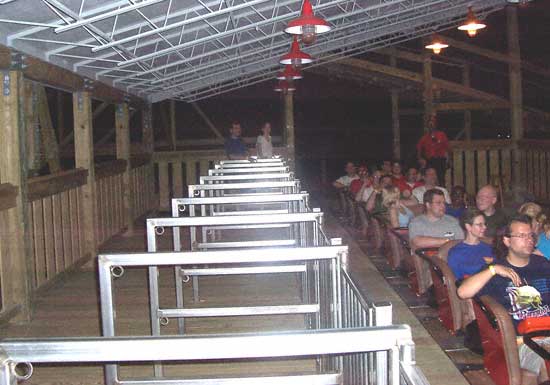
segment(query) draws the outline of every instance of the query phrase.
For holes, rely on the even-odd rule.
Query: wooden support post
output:
[[[434,113],[433,98],[433,88],[432,67],[431,54],[428,50],[424,50],[423,57],[423,83],[424,89],[423,93],[424,109],[424,119],[423,123],[425,132],[429,131],[428,130],[428,122],[430,118]]]
[[[177,138],[176,131],[176,117],[175,100],[171,99],[173,100],[170,100],[170,138],[172,146],[172,150],[176,151],[176,142]]]
[[[129,117],[128,103],[121,103],[116,106],[115,122],[116,132],[116,149],[117,159],[122,159],[126,161],[126,168],[122,177],[123,200],[125,216],[126,235],[132,235],[134,231],[134,213],[131,184],[130,175],[131,167],[130,160],[130,140]]]
[[[393,147],[393,156],[395,160],[401,160],[400,133],[399,107],[399,95],[397,90],[393,89],[391,91],[391,99],[392,121]]]
[[[148,103],[142,110],[142,143],[144,151],[149,154],[154,152],[154,136],[152,122],[152,105]]]
[[[41,167],[40,150],[40,143],[38,139],[38,117],[36,111],[37,97],[35,83],[30,81],[24,81],[24,106],[25,110],[24,114],[25,120],[26,142],[26,153],[28,172],[28,176],[34,176]]]
[[[397,89],[391,89],[391,103],[392,119],[393,153],[393,157],[396,161],[401,159],[400,136],[400,131],[399,108],[399,95]],[[390,65],[395,68],[397,64],[395,55],[390,55]]]
[[[210,129],[214,134],[216,137],[223,140],[224,138],[220,131],[217,128],[199,106],[197,102],[192,102],[191,104],[192,106],[205,122]]]
[[[286,92],[284,96],[285,130],[287,152],[287,156],[291,162],[295,162],[295,145],[294,122],[294,113],[293,96],[293,92]]]
[[[27,167],[25,155],[25,143],[26,133],[24,127],[24,120],[22,114],[25,108],[21,105],[23,91],[23,79],[22,72],[18,70],[2,71],[2,92],[0,96],[0,121],[2,121],[2,133],[0,137],[0,174],[2,183],[9,183],[19,188],[15,207],[1,212],[0,220],[2,224],[2,235],[5,239],[6,253],[2,255],[1,266],[2,302],[5,310],[13,309],[16,305],[19,309],[17,320],[22,321],[30,321],[31,309],[31,275],[32,267],[27,207]]]
[[[471,121],[472,118],[470,110],[465,110],[464,113],[464,129],[465,137],[467,141],[471,141],[471,136],[472,132]],[[465,64],[463,68],[462,79],[463,84],[468,87],[470,87],[470,65]]]
[[[523,122],[523,111],[522,106],[523,102],[522,91],[521,61],[518,26],[517,11],[516,7],[510,6],[506,8],[507,22],[507,29],[508,51],[510,59],[509,70],[509,81],[511,109],[510,113],[511,123],[511,134],[514,145],[513,170],[515,184],[526,182],[521,174],[520,155],[520,151],[517,145],[519,140],[523,138],[524,131]]]
[[[82,199],[81,204],[84,232],[84,253],[83,257],[95,258],[97,253],[97,233],[98,225],[96,202],[96,188],[93,145],[93,134],[92,115],[91,94],[87,91],[78,91],[73,94],[74,140],[75,138],[75,164],[76,168],[83,168],[88,170],[87,183],[82,186]]]

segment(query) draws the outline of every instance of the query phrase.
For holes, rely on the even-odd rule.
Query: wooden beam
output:
[[[207,116],[196,102],[192,102],[191,104],[192,106],[205,122],[207,125],[217,138],[223,140],[224,138],[220,131],[217,128],[211,121],[208,116]]]
[[[24,110],[21,104],[23,100],[23,77],[21,71],[4,71],[2,75],[2,91],[0,95],[0,120],[2,124],[2,135],[0,135],[0,173],[3,183],[9,183],[20,190],[16,200],[16,206],[12,209],[0,212],[0,222],[2,241],[1,275],[3,308],[8,310],[17,306],[20,310],[18,317],[19,321],[30,321],[31,309],[31,287],[33,267],[30,246],[30,236],[28,220],[27,189],[27,166],[24,152],[26,135],[21,114]]]
[[[131,185],[130,173],[131,169],[130,160],[130,140],[129,113],[128,104],[123,103],[116,106],[115,122],[116,132],[116,139],[117,159],[126,161],[126,165],[125,170],[122,176],[123,198],[124,204],[126,230],[126,234],[130,235],[134,233],[134,212]]]
[[[110,140],[115,133],[116,131],[116,126],[115,128],[111,128],[107,133],[96,142],[94,144],[94,148],[102,146],[104,144]]]
[[[507,27],[507,34],[509,65],[509,85],[511,106],[510,115],[512,140],[516,146],[521,139],[523,139],[524,134],[523,119],[523,101],[522,88],[521,65],[521,59],[519,37],[517,11],[516,7],[506,7]],[[514,154],[513,164],[514,182],[519,184],[522,183],[525,187],[525,174],[521,175],[520,152],[518,149]]]
[[[508,54],[482,48],[476,45],[471,44],[463,42],[459,40],[453,39],[445,35],[445,40],[451,47],[468,52],[491,59],[507,63],[510,62],[510,58]]]
[[[42,148],[51,173],[55,173],[61,170],[60,164],[58,144],[51,117],[48,100],[44,86],[38,85],[36,90],[38,98],[37,108],[38,110],[38,117],[40,125],[40,135],[42,143]]]
[[[154,135],[152,123],[153,119],[152,118],[152,113],[153,109],[151,104],[146,104],[142,110],[142,142],[145,152],[149,154],[150,153],[154,152]]]
[[[286,144],[288,157],[294,162],[295,156],[295,149],[294,116],[293,92],[286,92],[284,96],[285,129],[286,135]]]
[[[75,167],[84,169],[88,171],[86,184],[82,188],[82,198],[81,202],[84,233],[84,239],[83,239],[85,255],[80,257],[96,258],[97,252],[97,236],[98,222],[96,205],[96,186],[94,161],[93,138],[92,109],[91,96],[90,92],[84,91],[80,91],[73,94],[73,108],[75,143]]]
[[[24,105],[25,113],[24,111],[26,138],[26,153],[28,172],[28,176],[34,176],[41,167],[40,148],[39,142],[37,141],[38,125],[38,118],[36,106],[37,105],[36,82],[24,81]]]
[[[435,112],[433,105],[434,101],[434,97],[433,80],[432,73],[431,52],[425,49],[423,56],[423,95],[424,109],[423,122],[424,132],[428,132],[429,128],[429,124],[428,123]]]
[[[110,103],[106,102],[103,102],[93,110],[93,114],[92,115],[93,119],[95,119],[101,115],[106,108],[109,107]]]
[[[60,139],[64,137],[65,135],[64,108],[63,95],[62,91],[58,90],[56,90],[56,111],[57,115],[56,117],[58,138]]]
[[[175,105],[176,101],[172,99],[170,101],[170,139],[172,146],[172,150],[176,150],[177,131],[176,130],[177,127],[176,122],[176,112]]]
[[[486,110],[505,109],[509,108],[509,102],[500,102],[496,101],[492,102],[488,101],[484,101],[482,102],[459,102],[437,103],[434,104],[434,109],[438,111],[453,111],[476,110]]]

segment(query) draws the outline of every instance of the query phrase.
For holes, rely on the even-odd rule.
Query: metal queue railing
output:
[[[236,316],[251,316],[268,315],[273,316],[304,315],[304,321],[309,329],[331,329],[339,327],[340,299],[340,261],[343,254],[347,254],[347,246],[328,246],[324,247],[284,249],[255,249],[234,251],[180,252],[156,253],[153,259],[149,253],[100,255],[98,261],[103,335],[109,337],[115,336],[115,326],[114,278],[121,279],[126,269],[136,267],[147,267],[149,272],[149,290],[151,335],[159,337],[162,333],[162,327],[167,325],[170,319],[178,319],[178,333],[185,334],[185,321],[189,318],[198,318]],[[299,274],[301,282],[294,288],[290,287],[284,291],[296,291],[292,297],[300,298],[302,302],[291,301],[287,303],[247,306],[241,304],[218,306],[187,306],[182,301],[173,308],[160,307],[158,268],[178,266],[184,276],[194,273],[203,273],[213,276],[268,274]],[[117,378],[117,367],[109,366],[106,371],[109,385]],[[164,376],[161,363],[155,363],[155,374],[160,377]],[[331,283],[328,290],[326,283]],[[314,273],[305,274],[308,270]]]
[[[244,215],[209,217],[189,217],[148,219],[146,223],[148,253],[158,251],[157,242],[157,236],[164,234],[166,227],[173,227],[173,251],[211,250],[216,249],[221,250],[267,247],[310,247],[320,245],[322,218],[323,214],[319,212],[304,212],[300,213],[261,215]],[[183,280],[180,268],[176,266],[175,270],[177,305],[183,305]],[[197,275],[192,275],[193,296],[195,303],[199,301],[199,280]],[[272,239],[255,240],[261,232],[270,232],[267,236],[274,237],[270,233],[275,229],[278,230],[277,239]],[[184,243],[181,236],[182,229],[186,229],[188,242]],[[255,239],[249,240],[243,240],[238,234],[247,234]],[[231,236],[227,238],[219,234],[226,231],[231,231]],[[204,232],[203,227],[210,230]],[[249,230],[255,230],[251,235]]]
[[[288,181],[294,179],[294,174],[291,172],[287,173],[264,173],[256,174],[258,173],[250,174],[246,173],[242,174],[220,175],[204,176],[200,176],[199,180],[199,184],[207,184],[230,183],[235,183],[255,181],[263,180],[268,181]]]
[[[270,383],[299,384],[308,383],[323,384],[430,385],[414,362],[414,347],[409,326],[392,324],[392,308],[390,303],[371,303],[365,300],[344,267],[347,257],[347,246],[341,246],[341,240],[328,238],[322,227],[322,213],[310,211],[306,194],[299,193],[299,181],[293,181],[293,186],[269,184],[281,182],[264,182],[276,176],[252,178],[252,175],[284,174],[289,172],[283,160],[257,160],[249,161],[221,161],[201,180],[202,186],[223,186],[213,189],[190,186],[190,198],[174,199],[172,203],[173,218],[153,218],[147,220],[148,253],[99,255],[101,311],[104,338],[52,339],[27,341],[16,340],[0,342],[0,385],[13,385],[32,374],[32,363],[51,362],[106,362],[105,376],[107,385],[118,385],[235,384]],[[289,303],[246,306],[184,306],[183,281],[200,276],[224,276],[241,274],[292,274],[297,276],[300,303]],[[162,361],[198,361],[221,360],[230,364],[243,359],[275,357],[314,357],[318,367],[315,373],[308,372],[278,375],[184,379],[163,377]],[[173,318],[178,320],[177,333],[185,334],[185,320],[189,318],[271,315],[303,314],[307,330],[265,334],[216,334],[211,337],[182,335],[161,337],[161,328]],[[123,277],[125,268],[146,267],[148,272],[151,336],[135,337],[116,337],[113,279]],[[176,277],[176,308],[160,307],[158,267],[174,266]],[[287,229],[286,239],[245,240],[233,231],[233,239],[224,239],[224,231],[263,229]],[[154,364],[154,377],[121,379],[116,362],[148,362]],[[165,227],[173,227],[173,252],[158,252],[157,237],[162,235]],[[276,185],[282,193],[257,195],[247,195],[247,189],[266,188]],[[236,196],[204,197],[213,192],[223,194],[238,184]],[[189,243],[184,246],[180,234],[182,227],[189,230]],[[279,204],[278,212],[260,205]],[[232,183],[236,180],[263,180],[255,183]],[[193,287],[193,298],[198,301],[198,285]],[[202,228],[200,242],[196,236]],[[187,211],[189,217],[179,217]]]
[[[274,166],[269,165],[265,166],[244,168],[243,167],[235,168],[228,168],[208,169],[208,176],[217,175],[243,174],[250,173],[286,173],[290,172],[290,168],[284,165],[280,166]]]
[[[183,364],[198,362],[223,362],[230,365],[246,360],[287,359],[297,359],[315,356],[342,363],[343,367],[333,371],[304,372],[281,375],[266,374],[262,376],[201,378],[180,380],[144,378],[137,381],[118,379],[112,384],[123,385],[134,385],[138,384],[163,385],[190,384],[198,385],[217,384],[233,385],[250,384],[285,384],[290,385],[315,384],[322,385],[345,384],[358,384],[358,382],[347,382],[344,375],[348,371],[349,360],[343,359],[350,355],[367,355],[376,352],[388,352],[390,372],[386,384],[391,385],[422,385],[428,383],[414,361],[414,345],[410,328],[407,324],[378,327],[344,329],[295,331],[265,334],[220,335],[204,336],[116,337],[21,339],[5,339],[0,342],[0,385],[15,385],[20,381],[31,377],[33,364],[61,364],[104,363],[110,366],[117,363],[140,363],[158,360]]]
[[[290,181],[276,181],[237,183],[210,184],[188,185],[188,197],[225,196],[241,196],[246,195],[248,196],[261,195],[300,193],[300,180],[292,180]]]

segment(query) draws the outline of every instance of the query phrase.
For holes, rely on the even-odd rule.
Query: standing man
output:
[[[226,139],[225,144],[225,149],[227,157],[231,160],[240,159],[246,159],[248,156],[248,151],[245,145],[242,141],[241,136],[241,127],[239,121],[234,121],[230,130],[230,137]]]
[[[435,168],[438,178],[440,184],[444,184],[445,178],[446,165],[449,149],[448,139],[445,133],[437,128],[437,117],[434,113],[427,122],[428,132],[422,136],[417,144],[417,153],[418,159],[425,158],[428,162],[429,166]]]

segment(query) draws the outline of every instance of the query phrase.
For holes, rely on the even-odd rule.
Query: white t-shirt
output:
[[[420,204],[423,204],[423,197],[424,195],[427,190],[426,186],[420,186],[412,190],[413,197],[414,196]],[[435,188],[440,190],[444,193],[445,201],[448,204],[452,203],[451,202],[450,197],[446,189],[442,187],[436,186]]]
[[[356,197],[356,201],[361,202],[367,202],[374,190],[372,186],[370,186],[363,189],[358,192]]]
[[[347,187],[349,187],[350,186],[352,181],[360,178],[358,177],[360,176],[356,175],[352,177],[345,175],[336,180],[335,182],[339,183]]]
[[[271,158],[273,155],[273,149],[271,135],[267,140],[263,135],[259,135],[257,139],[256,145],[258,153],[258,157],[263,158]]]

